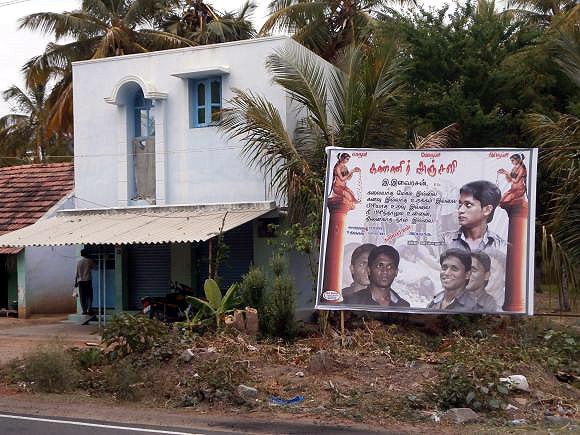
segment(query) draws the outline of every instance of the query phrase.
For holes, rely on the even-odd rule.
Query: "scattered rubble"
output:
[[[237,389],[237,392],[239,396],[243,399],[247,401],[255,401],[256,398],[257,400],[258,395],[258,391],[256,388],[240,384]]]
[[[479,419],[479,415],[476,412],[469,408],[451,408],[444,414],[443,419],[457,424],[463,424],[477,421]]]

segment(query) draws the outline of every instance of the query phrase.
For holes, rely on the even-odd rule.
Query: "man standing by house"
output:
[[[91,315],[90,311],[92,306],[93,291],[92,282],[92,276],[91,271],[97,267],[95,261],[88,257],[88,253],[86,249],[82,249],[80,253],[82,258],[78,261],[77,266],[75,282],[78,286],[81,306],[83,315]]]

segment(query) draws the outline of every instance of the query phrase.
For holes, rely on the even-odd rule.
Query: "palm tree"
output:
[[[297,107],[297,111],[301,116],[294,131],[288,131],[278,110],[265,98],[249,91],[235,90],[235,96],[229,102],[232,108],[225,110],[221,128],[229,139],[238,138],[244,143],[243,154],[251,164],[272,175],[271,187],[280,198],[287,198],[290,218],[293,222],[303,222],[308,215],[320,213],[323,191],[323,180],[327,146],[360,147],[380,145],[373,133],[385,126],[398,126],[401,114],[399,100],[403,93],[403,86],[400,80],[401,67],[398,45],[392,41],[385,41],[368,50],[363,50],[359,44],[344,51],[337,60],[338,69],[324,62],[308,50],[294,43],[290,43],[268,58],[267,67],[272,74],[274,82],[283,87]],[[403,143],[404,132],[402,128],[403,133],[398,142]]]
[[[563,20],[571,23],[574,18],[577,22],[580,6],[576,0],[512,0],[508,6],[508,10],[504,12],[510,16],[537,26],[542,29],[550,27],[554,24],[561,24],[563,16],[567,18]]]
[[[10,114],[0,118],[0,141],[4,153],[10,154],[17,158],[28,160],[32,159],[38,162],[45,162],[47,155],[47,149],[60,144],[67,138],[57,136],[49,132],[46,126],[48,114],[47,93],[46,82],[34,85],[25,92],[14,85],[3,92],[4,99],[9,102],[18,114]]]
[[[236,12],[228,12],[220,13],[215,8],[201,0],[177,0],[173,6],[167,10],[160,10],[156,19],[160,28],[168,32],[185,38],[198,44],[209,44],[254,38],[256,33],[250,18],[256,7],[254,3],[248,1]]]
[[[539,217],[542,228],[542,255],[545,273],[556,280],[560,288],[560,306],[563,311],[570,311],[568,288],[569,284],[576,289],[576,276],[580,262],[580,232],[577,225],[580,220],[580,166],[580,118],[571,114],[562,114],[555,120],[541,114],[528,115],[527,132],[533,139],[533,144],[542,149],[540,162],[544,168],[552,187],[547,193],[547,208],[545,213]],[[572,29],[570,33],[562,33],[554,45],[554,60],[576,85],[580,87],[580,31]]]
[[[385,0],[273,0],[269,5],[270,15],[260,31],[261,36],[275,30],[279,30],[292,34],[294,39],[328,61],[334,61],[340,51],[352,44],[366,41],[376,23],[374,16],[379,6],[383,4]]]
[[[63,44],[50,43],[43,54],[35,57],[26,63],[23,69],[29,86],[48,76],[58,81],[50,97],[51,113],[46,125],[49,132],[60,131],[72,132],[72,83],[71,62],[81,60],[93,59],[193,45],[194,43],[181,36],[145,27],[153,21],[157,6],[167,3],[167,0],[83,0],[80,10],[60,13],[44,12],[36,13],[23,17],[20,21],[20,29],[38,30],[54,36],[57,43],[60,39],[73,39]]]

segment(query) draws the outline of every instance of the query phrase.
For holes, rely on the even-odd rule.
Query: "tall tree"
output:
[[[22,161],[28,161],[45,162],[49,150],[53,151],[60,146],[61,151],[67,138],[49,132],[45,125],[49,114],[47,100],[48,96],[46,82],[36,84],[25,91],[15,86],[11,87],[3,92],[3,97],[18,114],[10,114],[0,118],[0,142],[4,154],[9,154]]]
[[[534,111],[554,116],[578,96],[578,92],[552,62],[551,54],[539,46],[538,31],[531,32],[527,26],[495,11],[495,2],[482,0],[476,4],[458,5],[454,13],[448,16],[446,7],[435,11],[418,10],[409,16],[400,16],[399,28],[406,43],[405,55],[408,61],[404,79],[409,83],[411,96],[408,101],[408,112],[411,129],[422,135],[455,122],[459,123],[463,137],[463,145],[471,147],[514,145],[522,144],[524,140],[522,132],[526,113]]]
[[[371,33],[376,23],[375,15],[385,0],[273,0],[269,5],[270,14],[259,33],[263,35],[275,30],[280,30],[290,34],[298,42],[325,59],[331,62],[335,60],[339,52],[351,44],[366,41]]]
[[[250,19],[256,7],[254,3],[248,1],[237,11],[220,12],[208,3],[201,0],[176,0],[171,7],[158,10],[156,20],[158,26],[167,32],[181,36],[197,44],[209,44],[248,39],[254,37],[256,32]]]
[[[56,78],[57,83],[49,100],[52,110],[46,125],[49,132],[64,131],[72,134],[72,83],[71,62],[81,60],[94,59],[192,45],[191,41],[177,35],[147,27],[152,23],[157,8],[168,0],[83,0],[80,10],[60,13],[44,12],[36,13],[23,17],[20,21],[20,29],[37,30],[54,36],[56,43],[49,43],[44,53],[33,58],[25,64],[24,69],[29,87],[47,77]],[[70,43],[57,44],[62,39],[73,39]]]
[[[563,311],[570,311],[569,287],[578,289],[576,278],[580,261],[580,230],[577,225],[580,220],[580,143],[580,104],[576,107],[571,107],[576,113],[563,113],[554,119],[539,113],[530,114],[527,118],[526,131],[533,141],[533,145],[541,147],[540,162],[544,177],[543,182],[548,184],[549,188],[540,193],[543,206],[538,217],[542,228],[542,256],[545,274],[559,284],[560,292],[560,306]],[[580,89],[580,31],[572,25],[553,44],[553,60],[572,81]]]
[[[243,152],[251,164],[272,175],[272,187],[282,197],[288,200],[290,216],[294,222],[302,222],[312,213],[319,214],[323,190],[323,179],[325,164],[325,147],[334,145],[348,147],[383,146],[394,141],[377,141],[373,134],[385,125],[393,127],[393,137],[399,131],[395,128],[401,116],[399,101],[403,93],[398,43],[391,41],[384,41],[370,50],[363,50],[360,46],[348,47],[337,60],[338,68],[332,67],[307,50],[295,44],[289,44],[268,58],[267,65],[276,84],[281,85],[297,106],[295,111],[300,115],[295,129],[287,129],[278,110],[264,97],[255,94],[250,91],[236,90],[234,98],[230,101],[231,109],[225,111],[221,127],[229,138],[238,138],[244,143]],[[405,130],[400,130],[399,144],[404,142]]]

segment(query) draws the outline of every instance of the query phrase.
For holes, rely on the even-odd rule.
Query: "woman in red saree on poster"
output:
[[[528,216],[529,210],[526,195],[527,168],[524,164],[524,153],[517,153],[510,156],[510,160],[513,166],[511,173],[504,169],[499,169],[496,173],[504,175],[511,186],[502,196],[499,206],[507,212],[509,223],[505,286],[505,297],[503,311],[526,312],[526,257],[528,230]]]
[[[513,204],[517,200],[524,197],[526,191],[527,169],[524,163],[524,154],[514,154],[509,158],[513,166],[512,170],[508,174],[508,171],[504,169],[499,169],[497,173],[505,175],[507,180],[511,185],[510,189],[503,194],[499,205],[504,208]]]
[[[347,185],[347,181],[351,179],[355,172],[360,174],[360,168],[356,167],[350,172],[346,165],[350,159],[349,153],[342,152],[337,155],[338,162],[334,165],[331,193],[327,200],[327,205],[329,212],[328,235],[324,270],[323,299],[327,302],[334,303],[338,303],[342,301],[340,278],[343,259],[345,218],[348,212],[354,209],[356,204],[360,203],[360,199],[358,199]]]
[[[334,195],[342,197],[350,203],[351,203],[351,208],[354,208],[354,205],[360,202],[355,196],[351,189],[347,185],[347,181],[351,179],[354,173],[360,172],[360,168],[356,167],[350,172],[346,165],[350,159],[350,155],[347,153],[338,153],[338,161],[335,165],[333,171],[332,191]]]

